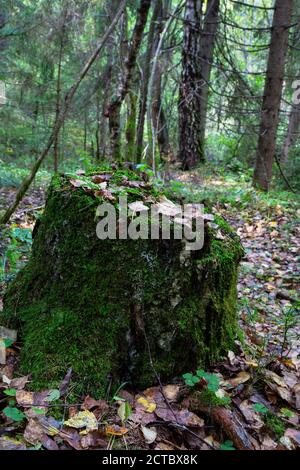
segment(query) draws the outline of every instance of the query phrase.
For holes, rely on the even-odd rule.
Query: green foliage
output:
[[[252,407],[253,409],[253,410],[257,412],[262,414],[266,414],[268,412],[268,408],[266,408],[263,404],[257,403],[255,405],[254,403]]]
[[[230,405],[231,401],[229,397],[227,396],[219,396],[214,392],[208,389],[209,388],[205,388],[201,391],[196,393],[200,393],[197,396],[201,403],[206,406],[213,407],[222,406],[226,407],[226,406]]]
[[[25,264],[25,259],[22,258],[27,256],[31,248],[32,240],[32,233],[30,229],[25,228],[21,228],[13,225],[10,229],[5,230],[1,235],[3,237],[5,245],[6,245],[1,260],[0,281],[4,281],[8,280],[17,273],[20,268]]]
[[[269,411],[265,414],[264,419],[264,421],[267,428],[279,439],[284,435],[285,431],[285,426],[282,420],[273,413]]]
[[[228,440],[226,441],[222,444],[221,445],[219,448],[219,450],[226,451],[231,451],[236,450],[234,446],[232,441]]]
[[[16,396],[16,389],[5,389],[3,393],[8,396]]]
[[[3,412],[6,417],[12,419],[12,420],[17,422],[21,421],[26,418],[25,414],[21,411],[18,408],[9,406],[3,409]]]

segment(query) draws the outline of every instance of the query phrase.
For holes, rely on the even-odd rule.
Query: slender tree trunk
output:
[[[56,84],[56,105],[55,122],[56,122],[60,113],[61,91],[61,82],[62,64],[64,45],[65,38],[66,22],[67,17],[68,13],[68,8],[66,7],[63,12],[63,21],[60,32],[59,37],[60,35],[59,53],[58,62],[57,79]],[[53,147],[54,157],[54,172],[56,173],[58,172],[59,156],[59,131],[55,138]]]
[[[208,0],[207,5],[203,28],[201,35],[200,53],[201,69],[201,86],[199,90],[201,98],[200,107],[200,124],[201,128],[200,133],[200,161],[205,161],[205,135],[207,116],[209,89],[209,83],[213,58],[216,33],[217,33],[220,0]]]
[[[57,134],[63,125],[73,99],[80,85],[99,55],[110,36],[114,30],[125,8],[127,0],[121,0],[120,7],[113,20],[92,54],[86,62],[81,70],[77,79],[65,95],[61,110],[47,143],[43,151],[33,166],[28,177],[25,178],[16,194],[15,199],[11,206],[6,210],[0,222],[2,224],[6,224],[17,208],[20,202],[26,193],[42,163],[48,154],[53,144]]]
[[[101,123],[99,131],[99,146],[102,157],[105,158],[106,153],[106,149],[107,127],[106,119],[104,119],[107,108],[109,101],[109,97],[111,86],[113,68],[112,51],[112,46],[109,51],[108,63],[105,75],[105,84],[103,98],[101,118]]]
[[[200,61],[201,53],[200,41],[201,37],[200,31],[201,27],[202,0],[186,0],[185,15],[184,38],[182,57],[182,74],[179,93],[179,158],[182,163],[182,169],[189,169],[194,167],[199,163],[202,143],[201,140],[201,131],[202,131],[200,119],[201,101],[201,65]]]
[[[300,103],[298,104],[292,104],[289,119],[288,127],[287,131],[282,148],[281,153],[280,161],[283,166],[288,159],[289,151],[292,146],[296,141],[297,137],[298,130],[300,126]],[[300,80],[300,70],[298,76],[299,76],[298,80]]]
[[[136,62],[138,53],[142,42],[143,34],[146,24],[149,10],[151,4],[151,0],[140,0],[140,5],[137,13],[137,17],[128,54],[125,61],[116,96],[111,100],[106,114],[109,118],[109,126],[111,141],[112,156],[114,160],[120,160],[120,119],[121,107],[124,100],[129,91]]]
[[[137,95],[132,91],[130,91],[128,97],[128,110],[126,128],[125,134],[127,146],[126,150],[127,160],[134,162],[135,158],[135,141],[136,131],[137,109]]]
[[[271,40],[263,100],[260,130],[253,181],[254,186],[264,190],[268,192],[271,181],[274,156],[276,149],[276,137],[279,120],[279,115],[286,58],[288,43],[289,28],[293,7],[293,0],[276,0],[273,20]]]
[[[83,146],[84,152],[87,152],[87,112],[85,108],[84,117],[84,133]]]
[[[164,161],[168,161],[171,153],[169,138],[168,126],[163,107],[161,90],[163,69],[162,67],[161,60],[157,65],[155,73],[153,82],[152,95],[152,115],[155,132],[157,139],[159,150],[160,156]]]
[[[156,0],[151,20],[148,36],[147,48],[144,62],[144,66],[142,78],[142,83],[140,105],[139,112],[137,129],[136,148],[136,162],[140,164],[143,150],[143,143],[144,131],[145,119],[147,108],[148,96],[148,92],[149,82],[151,70],[151,60],[153,56],[155,32],[157,29],[156,23],[160,14],[161,17],[162,5],[162,0]]]
[[[100,123],[101,125],[100,116],[100,90],[98,89],[96,93],[96,130],[95,134],[96,140],[96,161],[99,162],[100,162],[101,157],[100,144]]]

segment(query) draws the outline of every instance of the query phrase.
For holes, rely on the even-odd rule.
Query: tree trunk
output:
[[[182,169],[189,169],[195,167],[200,160],[201,140],[201,124],[200,120],[201,100],[201,66],[200,59],[201,55],[200,34],[201,22],[202,0],[187,0],[185,10],[184,39],[182,57],[182,74],[179,93],[179,158],[182,163]]]
[[[253,179],[253,185],[263,190],[268,191],[271,182],[273,161],[276,148],[276,137],[279,120],[279,115],[285,66],[285,60],[287,52],[289,31],[288,27],[290,23],[293,6],[293,0],[276,0],[273,20],[271,40],[265,85],[260,128],[260,132],[256,157],[256,162]]]
[[[151,4],[151,0],[140,0],[140,6],[137,13],[137,18],[132,36],[132,38],[127,57],[125,61],[116,96],[111,100],[106,114],[109,118],[109,126],[111,141],[112,156],[114,160],[120,160],[120,155],[121,151],[120,146],[120,119],[121,107],[124,100],[129,91],[136,62],[138,53],[142,42],[143,34],[146,24],[149,10]]]
[[[160,154],[161,158],[165,161],[169,161],[170,156],[171,152],[170,147],[168,127],[163,107],[162,98],[161,87],[163,70],[162,66],[161,61],[159,61],[156,68],[153,82],[152,95],[152,115],[154,127],[155,135],[157,139]]]
[[[220,0],[208,0],[206,14],[204,20],[203,30],[201,34],[201,53],[200,57],[201,63],[201,86],[199,90],[201,98],[200,107],[200,117],[199,115],[201,129],[200,138],[200,161],[205,161],[205,154],[204,150],[205,142],[205,135],[207,115],[209,91],[209,83],[213,58],[215,40],[218,24]]]
[[[292,146],[295,142],[297,138],[297,135],[300,123],[300,103],[298,104],[292,104],[289,119],[288,127],[287,131],[282,148],[280,160],[281,164],[284,165],[288,159],[289,151]],[[298,80],[300,80],[300,71],[299,76]]]
[[[61,29],[59,36],[60,40],[59,49],[58,65],[56,87],[56,105],[55,122],[56,122],[60,113],[61,89],[61,82],[62,64],[64,45],[66,26],[66,21],[68,13],[68,8],[66,7],[63,12],[63,17]],[[54,172],[56,173],[58,172],[59,156],[59,130],[54,141],[53,147],[54,157]]]
[[[127,147],[126,150],[127,161],[134,162],[135,158],[135,143],[136,129],[137,107],[137,95],[132,91],[130,91],[128,97],[128,108],[126,128],[125,134]]]
[[[5,212],[0,221],[0,224],[6,224],[17,208],[20,202],[26,193],[41,165],[48,154],[53,144],[57,134],[63,125],[73,99],[81,83],[96,60],[117,24],[122,13],[126,5],[126,0],[121,1],[120,7],[112,22],[92,54],[88,59],[81,70],[78,77],[65,95],[63,103],[58,117],[53,128],[47,143],[43,151],[33,166],[29,175],[23,181],[16,194],[15,199],[11,205]]]
[[[150,77],[151,67],[151,60],[153,56],[154,44],[154,40],[155,32],[158,28],[156,24],[158,17],[161,12],[162,8],[162,0],[156,0],[153,12],[149,30],[147,47],[144,64],[144,68],[142,78],[142,84],[140,104],[139,114],[138,121],[137,129],[136,150],[136,162],[139,163],[141,162],[143,147],[144,127],[147,108],[148,96],[148,90]]]

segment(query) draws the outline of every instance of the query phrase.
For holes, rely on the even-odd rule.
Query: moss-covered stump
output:
[[[0,317],[0,324],[17,329],[24,343],[21,354],[21,370],[32,374],[34,387],[55,386],[63,377],[69,367],[73,367],[73,376],[77,393],[86,392],[103,395],[109,386],[115,386],[126,380],[138,387],[145,387],[157,382],[150,360],[163,382],[179,374],[194,370],[219,358],[221,354],[232,347],[237,327],[236,308],[236,288],[237,266],[242,252],[239,240],[223,219],[216,217],[216,225],[205,227],[205,243],[203,249],[187,253],[181,240],[100,240],[96,235],[96,208],[103,200],[117,200],[118,194],[126,192],[130,201],[156,199],[161,195],[135,174],[121,171],[107,172],[99,179],[99,169],[96,175],[54,177],[49,192],[42,220],[36,225],[31,260],[10,285],[4,301],[4,309]]]

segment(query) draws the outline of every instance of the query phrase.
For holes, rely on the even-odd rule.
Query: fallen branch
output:
[[[232,441],[235,447],[239,450],[254,450],[254,447],[252,443],[248,434],[245,429],[245,425],[232,410],[220,406],[210,407],[202,404],[200,400],[196,397],[191,399],[190,404],[191,411],[198,413],[202,413],[208,416],[217,424],[223,429],[226,434]]]

